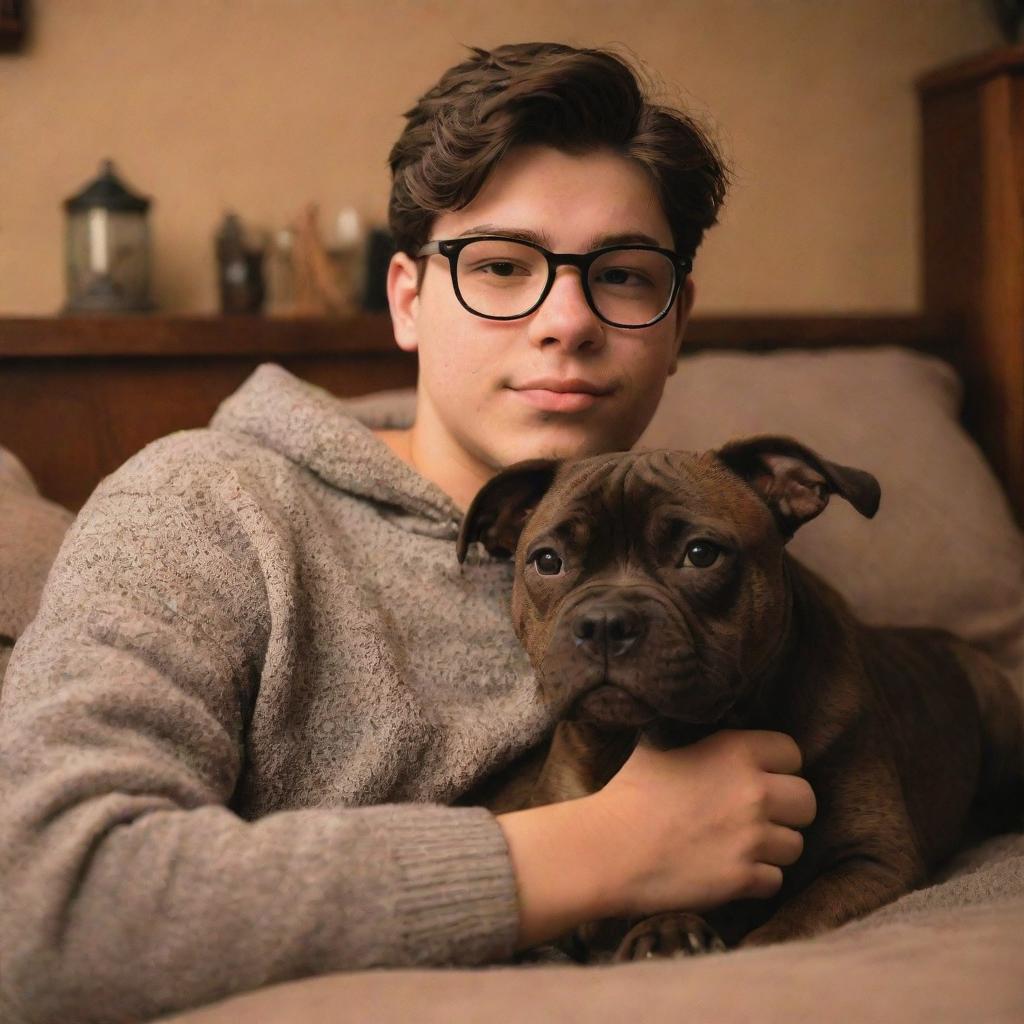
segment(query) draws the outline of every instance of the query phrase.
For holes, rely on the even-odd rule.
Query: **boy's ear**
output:
[[[483,486],[474,498],[464,518],[457,543],[457,554],[460,564],[464,561],[469,545],[475,541],[480,541],[492,556],[509,559],[514,553],[523,529],[531,514],[550,487],[560,463],[557,459],[534,459],[517,463],[500,472]]]
[[[676,373],[681,352],[686,328],[693,307],[695,295],[695,288],[692,278],[688,276],[682,286],[675,313],[676,321],[675,354],[668,371],[669,376]]]
[[[835,493],[848,500],[860,514],[870,518],[876,513],[880,500],[880,488],[877,479],[867,472],[828,461],[793,439],[773,436],[762,436],[729,443],[717,452],[718,458],[759,493],[771,510],[781,533],[788,539],[801,525],[817,516],[827,505],[830,494]]]
[[[393,255],[389,264],[387,279],[387,293],[394,334],[397,343],[402,350],[411,352],[418,350],[418,335],[416,327],[416,316],[418,309],[420,280],[417,262],[404,253],[398,252]]]

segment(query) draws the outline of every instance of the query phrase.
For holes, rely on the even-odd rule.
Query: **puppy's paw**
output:
[[[540,946],[533,947],[515,954],[513,962],[517,964],[571,964],[579,962],[567,950],[560,945],[554,944],[548,944]]]
[[[719,935],[699,915],[682,911],[659,914],[643,920],[633,927],[622,940],[613,957],[614,962],[622,962],[658,958],[685,957],[715,952],[723,952],[727,949]]]

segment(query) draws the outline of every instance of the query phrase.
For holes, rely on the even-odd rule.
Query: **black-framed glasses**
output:
[[[440,254],[448,259],[453,286],[460,304],[472,314],[491,320],[513,320],[527,316],[541,305],[551,290],[558,266],[574,266],[579,270],[583,293],[590,308],[604,322],[613,327],[633,329],[654,325],[668,313],[693,262],[667,249],[645,245],[621,245],[605,247],[584,254],[554,253],[534,243],[496,235],[431,241],[418,250],[417,258]]]

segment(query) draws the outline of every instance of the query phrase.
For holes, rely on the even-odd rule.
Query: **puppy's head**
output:
[[[880,500],[877,481],[868,473],[831,463],[789,438],[757,437],[700,454],[674,451],[616,453],[569,461],[533,460],[509,467],[483,486],[466,514],[457,546],[461,562],[472,542],[480,541],[492,555],[516,558],[512,619],[549,701],[576,716],[623,725],[642,725],[660,716],[695,725],[717,723],[754,688],[785,640],[790,605],[783,547],[798,527],[822,512],[833,492],[849,500],[862,515],[873,516]]]

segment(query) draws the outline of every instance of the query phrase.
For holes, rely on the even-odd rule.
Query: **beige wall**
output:
[[[166,312],[211,312],[217,304],[209,238],[226,206],[266,226],[281,226],[308,199],[318,199],[325,214],[351,203],[370,219],[384,219],[388,183],[386,154],[402,123],[400,113],[462,53],[460,44],[494,45],[508,40],[553,39],[580,44],[625,44],[649,64],[673,94],[716,125],[738,178],[722,223],[710,235],[695,267],[700,310],[707,312],[912,311],[919,306],[916,76],[928,68],[993,45],[998,40],[985,0],[517,0],[508,4],[472,0],[34,0],[35,30],[30,48],[16,56],[0,55],[0,314],[53,312],[63,302],[63,199],[92,176],[101,157],[112,156],[131,185],[154,197],[155,299]]]

